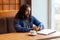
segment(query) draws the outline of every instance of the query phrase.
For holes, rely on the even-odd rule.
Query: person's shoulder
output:
[[[32,18],[32,19],[36,19],[33,15]]]
[[[33,15],[32,18],[35,18]]]

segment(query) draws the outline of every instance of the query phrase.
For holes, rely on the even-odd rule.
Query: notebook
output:
[[[56,32],[56,30],[48,29],[44,29],[40,31],[37,31],[38,34],[43,34],[48,35]]]

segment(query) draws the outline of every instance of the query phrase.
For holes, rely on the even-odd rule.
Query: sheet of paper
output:
[[[38,34],[47,34],[45,35],[50,34],[56,32],[56,30],[48,29],[44,29],[40,31],[37,31]]]

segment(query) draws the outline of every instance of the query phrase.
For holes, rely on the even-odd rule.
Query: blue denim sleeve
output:
[[[35,17],[31,16],[33,17],[33,22],[36,26],[41,27],[42,27],[43,30],[44,28],[44,24],[43,26],[42,22],[38,21]]]
[[[19,23],[19,20],[15,20],[15,27],[16,31],[21,32],[29,32],[30,30],[30,29],[26,27],[22,27]]]
[[[42,27],[42,29],[44,29],[44,25],[42,23],[37,26]]]

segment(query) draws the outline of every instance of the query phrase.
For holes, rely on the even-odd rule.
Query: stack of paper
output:
[[[45,35],[54,33],[55,31],[56,33],[56,30],[48,29],[44,29],[40,31],[37,31],[38,34],[45,34]]]

